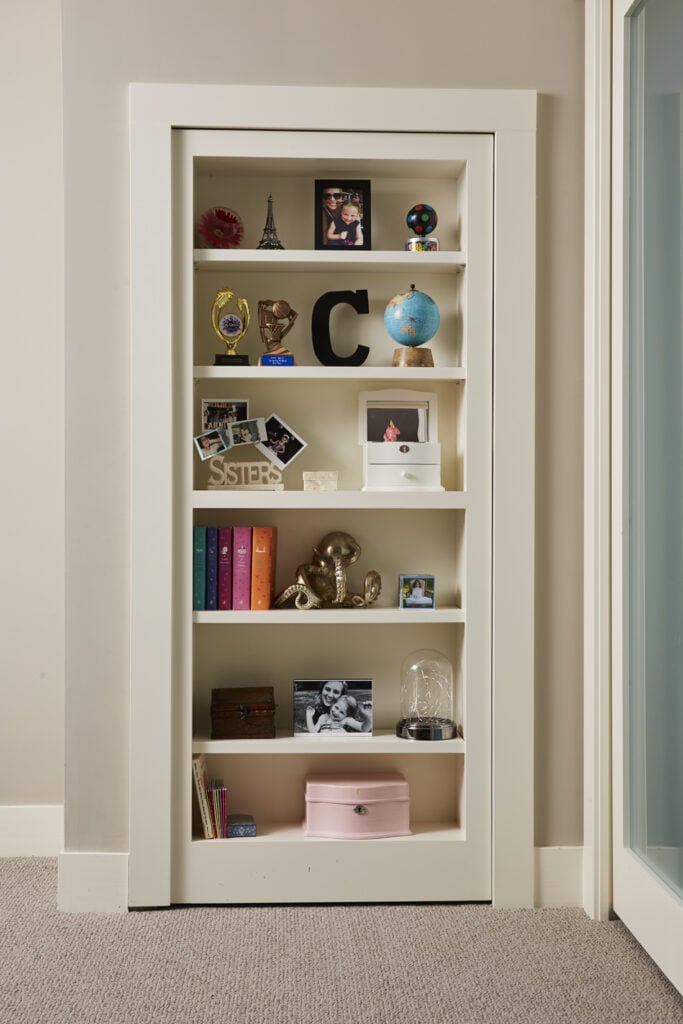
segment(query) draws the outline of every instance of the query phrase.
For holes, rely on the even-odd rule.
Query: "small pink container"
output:
[[[340,839],[374,839],[410,835],[409,820],[409,786],[404,776],[397,772],[379,773],[349,773],[308,775],[305,780],[306,815],[303,824],[304,835]]]

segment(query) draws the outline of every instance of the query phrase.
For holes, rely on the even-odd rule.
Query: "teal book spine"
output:
[[[218,527],[206,527],[206,593],[205,604],[206,610],[213,611],[217,610],[218,606]]]
[[[194,538],[193,555],[193,611],[200,611],[205,610],[206,604],[206,556],[207,552],[206,541],[206,527],[195,526],[193,534]]]

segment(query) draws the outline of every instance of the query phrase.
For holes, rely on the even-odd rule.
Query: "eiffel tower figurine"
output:
[[[269,195],[267,202],[267,217],[261,240],[256,249],[282,250],[285,248],[280,241],[278,237],[274,221],[272,206],[273,202],[272,195]]]

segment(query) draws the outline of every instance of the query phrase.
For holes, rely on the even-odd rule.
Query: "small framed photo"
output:
[[[315,181],[315,249],[346,250],[371,250],[371,200],[369,180],[351,180],[342,177]]]
[[[373,730],[373,713],[372,680],[368,679],[293,680],[294,735],[309,736],[320,736],[326,738],[371,735]]]
[[[227,451],[231,446],[230,436],[226,431],[214,429],[202,433],[194,438],[194,443],[202,461],[206,460]]]
[[[266,439],[265,420],[260,417],[230,423],[225,432],[230,438],[231,446],[235,447],[240,445],[249,444],[257,444]]]
[[[397,389],[386,389],[372,392],[361,392],[359,396],[359,418],[358,423],[359,443],[374,442],[398,442],[403,443],[434,442],[438,441],[437,397],[435,393]]]
[[[203,399],[201,404],[202,430],[206,432],[215,429],[228,429],[231,424],[240,421],[244,421],[248,419],[249,404],[247,400],[241,399]]]
[[[435,579],[433,575],[421,574],[423,575],[399,575],[399,607],[413,609],[435,609]]]
[[[307,447],[307,443],[290,427],[276,415],[272,413],[265,421],[265,439],[257,445],[258,449],[277,466],[281,469],[286,468],[294,458],[298,455]]]

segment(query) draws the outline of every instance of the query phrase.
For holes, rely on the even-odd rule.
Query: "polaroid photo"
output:
[[[272,413],[265,421],[266,439],[256,447],[280,469],[286,468],[296,456],[307,447],[307,443],[276,415]]]
[[[230,423],[225,432],[230,438],[232,447],[248,444],[258,445],[259,442],[265,441],[267,437],[264,419],[261,417]]]
[[[293,734],[299,736],[319,736],[323,738],[342,738],[352,736],[371,735],[373,730],[373,709],[372,680],[368,679],[293,680]]]
[[[399,575],[399,607],[410,609],[432,609],[436,607],[435,596],[435,577],[431,575],[413,575]]]
[[[248,419],[249,404],[247,400],[241,399],[203,399],[201,405],[202,431],[206,432],[215,429],[227,430],[233,422],[244,421]]]
[[[198,453],[202,461],[209,459],[226,451],[231,447],[231,441],[227,432],[222,430],[216,429],[204,432],[193,439]]]
[[[396,389],[384,389],[379,391],[361,392],[359,396],[359,416],[358,423],[359,443],[374,442],[415,443],[438,441],[437,397],[436,393]]]

